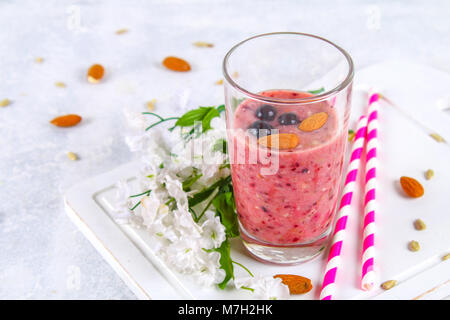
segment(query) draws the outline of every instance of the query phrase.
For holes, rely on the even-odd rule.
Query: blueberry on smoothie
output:
[[[271,125],[263,121],[258,120],[254,122],[253,122],[249,128],[248,129],[249,132],[253,135],[257,137],[269,135],[271,134],[271,130],[275,128]]]
[[[261,120],[267,121],[271,121],[274,120],[277,112],[275,108],[273,106],[269,105],[261,105],[256,111],[256,117]]]
[[[300,121],[295,113],[285,113],[283,114],[282,114],[278,117],[278,121],[280,125],[295,125],[299,123],[300,123]]]

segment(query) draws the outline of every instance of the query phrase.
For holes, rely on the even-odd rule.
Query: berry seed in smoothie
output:
[[[339,127],[335,110],[327,101],[314,102],[306,104],[290,105],[268,104],[248,99],[243,101],[235,110],[233,123],[234,131],[230,137],[233,141],[231,156],[233,185],[239,219],[245,234],[249,235],[255,240],[276,245],[294,245],[314,241],[328,232],[333,219],[339,184],[341,177],[346,135]],[[296,99],[314,96],[308,93],[286,90],[272,90],[259,93],[264,96],[285,99]],[[262,174],[262,169],[268,167],[267,159],[277,159],[277,169],[269,174]],[[257,162],[235,161],[239,158],[244,159],[253,154],[258,154]],[[267,157],[259,155],[263,148]]]

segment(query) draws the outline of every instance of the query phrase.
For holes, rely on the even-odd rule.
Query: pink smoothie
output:
[[[326,101],[300,105],[281,106],[274,104],[269,106],[269,113],[265,113],[266,118],[261,120],[261,107],[264,103],[252,100],[245,100],[236,108],[233,121],[235,131],[231,136],[233,140],[232,163],[232,175],[234,191],[239,219],[244,232],[257,240],[277,245],[293,245],[314,241],[329,231],[333,218],[342,171],[346,133],[338,128],[338,120],[334,108]],[[295,148],[282,150],[266,148],[258,145],[255,133],[249,134],[248,128],[255,124],[255,121],[260,121],[281,133],[291,133],[297,135],[299,143]],[[317,112],[327,112],[328,120],[320,129],[310,132],[303,132],[298,127],[302,120]],[[265,96],[287,99],[292,99],[313,96],[308,93],[283,90],[273,90],[260,93]],[[236,157],[248,157],[262,151],[263,147],[268,157],[259,156],[255,163],[236,163]],[[261,174],[261,169],[269,166],[266,159],[273,159],[278,156],[277,170],[270,174]],[[290,121],[280,123],[280,116],[288,112]]]

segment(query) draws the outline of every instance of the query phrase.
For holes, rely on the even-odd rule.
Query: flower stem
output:
[[[141,201],[137,202],[130,210],[132,211],[138,207],[141,203]]]
[[[152,190],[148,190],[139,194],[128,196],[131,198],[132,198],[144,195],[149,195],[151,191]]]
[[[152,128],[161,123],[166,121],[179,119],[179,117],[175,117],[163,118],[160,116],[156,114],[149,112],[144,113],[142,114],[150,114],[155,116],[159,118],[161,120],[155,123],[154,123],[145,129],[147,131]]]
[[[164,120],[164,118],[160,116],[159,115],[152,112],[142,112],[142,114],[147,114],[152,115],[157,117],[161,120]]]
[[[198,222],[198,220],[197,216],[195,212],[192,208],[189,208],[189,210],[193,216],[194,221],[197,222]]]
[[[198,217],[196,221],[197,222],[202,218],[205,213],[211,205],[213,200],[214,200],[215,196],[213,197],[212,197],[208,203],[202,211],[200,215]]]
[[[250,270],[241,264],[233,260],[232,259],[232,263],[233,263],[239,266],[245,270],[250,274],[250,276],[254,277],[254,276],[250,271]]]

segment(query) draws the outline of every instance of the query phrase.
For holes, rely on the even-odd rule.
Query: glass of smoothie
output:
[[[341,181],[347,138],[353,76],[353,62],[348,53],[332,42],[314,35],[290,32],[280,32],[254,36],[235,45],[224,58],[223,69],[225,80],[225,97],[229,152],[233,185],[242,241],[245,247],[252,256],[261,261],[287,265],[301,263],[319,255],[325,248],[333,223]]]

